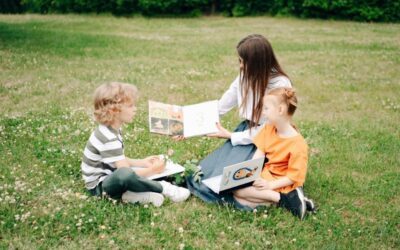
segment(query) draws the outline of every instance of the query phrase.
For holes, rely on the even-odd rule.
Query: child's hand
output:
[[[260,178],[256,180],[255,180],[253,184],[253,185],[256,189],[263,190],[273,190],[273,188],[270,181],[265,180],[261,178]]]
[[[157,174],[163,172],[165,168],[166,164],[166,161],[162,159],[161,160],[158,156],[157,160],[154,161],[151,167],[152,171]]]
[[[143,168],[144,167],[148,168],[153,166],[154,162],[158,161],[160,158],[159,156],[153,155],[154,156],[149,156],[143,159],[143,164],[144,164]]]

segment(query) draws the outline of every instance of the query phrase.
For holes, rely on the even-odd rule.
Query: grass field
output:
[[[115,18],[110,16],[0,15],[0,249],[66,248],[177,249],[265,249],[269,248],[378,249],[396,249],[400,248],[400,52],[400,25],[327,21],[261,17],[236,19],[219,17],[188,19]],[[129,205],[88,197],[81,179],[80,162],[82,151],[94,124],[92,119],[91,100],[92,92],[99,84],[110,81],[121,81],[136,84],[140,91],[139,112],[134,123],[125,128],[126,144],[125,153],[132,158],[174,151],[173,159],[182,164],[189,160],[200,160],[223,142],[217,139],[195,138],[179,142],[147,132],[147,99],[186,105],[220,97],[239,72],[235,44],[249,33],[260,33],[269,38],[281,63],[291,77],[298,92],[300,105],[295,120],[310,145],[309,173],[304,191],[319,204],[319,212],[300,221],[285,211],[273,207],[252,213],[241,212],[231,208],[205,204],[195,197],[182,204],[167,203],[160,208]],[[236,109],[223,118],[222,123],[232,130],[239,121]]]

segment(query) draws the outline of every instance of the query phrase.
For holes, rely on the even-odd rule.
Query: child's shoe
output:
[[[316,212],[316,208],[315,204],[313,200],[308,198],[309,197],[304,197],[304,199],[306,206],[306,210],[312,213],[315,213]]]
[[[286,194],[282,193],[280,193],[280,197],[279,206],[287,209],[294,215],[298,217],[299,217],[302,221],[304,217],[306,212],[306,204],[304,200],[304,195],[302,189],[299,187],[294,190]]]
[[[174,202],[180,202],[184,201],[190,196],[190,192],[188,189],[181,187],[176,186],[171,184],[171,183],[164,181],[163,181],[158,182],[162,185],[163,189],[162,194],[166,196],[172,200]]]
[[[159,207],[163,204],[164,198],[163,194],[152,192],[136,192],[126,191],[122,196],[122,200],[125,202],[135,203],[146,204],[150,203],[154,205],[155,207]]]

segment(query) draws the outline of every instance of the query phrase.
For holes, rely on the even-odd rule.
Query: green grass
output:
[[[141,18],[126,19],[106,16],[0,15],[0,189],[0,248],[106,248],[227,249],[236,248],[253,249],[282,248],[375,249],[398,249],[400,245],[400,131],[398,127],[400,123],[400,24],[374,24],[262,17],[248,18],[151,19]],[[142,157],[174,150],[173,160],[183,164],[188,160],[201,159],[223,142],[215,139],[195,138],[178,143],[166,137],[148,133],[147,120],[147,99],[180,104],[189,104],[219,98],[238,73],[236,43],[249,33],[261,33],[269,38],[281,62],[293,81],[299,95],[300,105],[295,120],[310,145],[310,162],[305,192],[319,204],[319,212],[299,221],[288,213],[273,207],[254,213],[241,212],[231,208],[205,204],[194,197],[182,204],[167,203],[159,208],[128,205],[89,197],[85,192],[79,166],[83,148],[94,126],[91,113],[91,95],[96,86],[107,81],[123,81],[136,84],[140,90],[139,113],[134,123],[125,128],[126,154],[132,157]],[[232,130],[239,120],[235,110],[222,119],[224,125]]]

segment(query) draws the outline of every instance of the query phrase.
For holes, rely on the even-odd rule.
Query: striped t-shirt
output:
[[[121,132],[109,127],[100,124],[92,133],[85,147],[81,167],[83,177],[87,189],[93,189],[102,181],[115,170],[114,162],[125,159],[123,147],[123,142]]]

